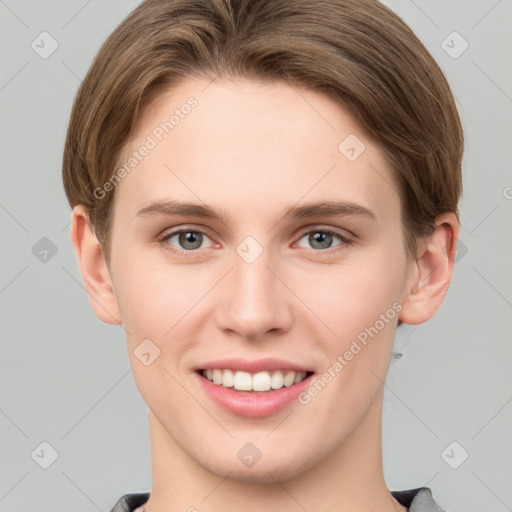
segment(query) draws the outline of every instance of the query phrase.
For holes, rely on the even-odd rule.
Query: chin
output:
[[[257,466],[250,468],[230,467],[228,466],[221,471],[216,471],[214,467],[209,469],[219,476],[235,482],[251,484],[273,484],[277,481],[281,482],[291,479],[304,470],[292,470],[289,465],[286,469],[282,463],[276,464],[264,464],[261,460]]]
[[[276,481],[283,482],[294,478],[314,465],[315,461],[311,459],[306,459],[298,454],[291,454],[291,457],[286,457],[277,450],[269,452],[266,457],[264,453],[259,460],[251,467],[247,467],[236,456],[227,458],[218,457],[213,460],[204,461],[203,466],[206,470],[211,472],[222,478],[242,483],[257,484],[274,484]],[[200,459],[197,459],[200,464]]]

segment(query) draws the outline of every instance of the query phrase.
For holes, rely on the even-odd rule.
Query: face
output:
[[[127,343],[135,381],[155,420],[161,427],[163,449],[186,454],[209,472],[251,482],[269,482],[269,474],[288,479],[336,453],[360,426],[379,399],[390,358],[400,305],[411,289],[411,263],[405,252],[397,183],[379,148],[368,138],[347,111],[322,94],[296,90],[285,83],[263,84],[248,81],[212,82],[188,80],[158,98],[146,110],[122,158],[124,163],[138,151],[137,162],[117,186],[112,234],[111,279],[127,335]]]

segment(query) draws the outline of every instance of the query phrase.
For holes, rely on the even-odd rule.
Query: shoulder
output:
[[[392,496],[401,504],[407,507],[409,512],[447,512],[438,505],[434,499],[430,488],[426,487],[398,491],[391,491]],[[110,512],[132,512],[138,507],[145,504],[149,500],[150,492],[140,493],[125,494],[119,499]]]
[[[110,512],[132,512],[138,507],[144,504],[148,501],[150,495],[149,491],[144,493],[136,493],[126,494],[121,497],[114,506]]]
[[[401,504],[407,507],[409,512],[447,512],[436,503],[434,499],[430,488],[426,487],[420,487],[420,488],[398,491],[391,491],[392,496]]]

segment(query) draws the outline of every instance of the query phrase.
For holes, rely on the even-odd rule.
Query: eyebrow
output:
[[[357,215],[366,216],[375,221],[377,215],[371,210],[361,205],[352,202],[336,201],[320,201],[297,206],[292,205],[286,208],[282,215],[282,219],[287,218],[297,219],[321,216],[332,216],[339,215],[343,216],[352,215]],[[228,216],[224,210],[217,210],[207,205],[170,200],[168,201],[158,201],[150,204],[137,212],[135,217],[144,217],[156,215],[171,216],[171,215],[190,216],[219,220],[225,224]]]

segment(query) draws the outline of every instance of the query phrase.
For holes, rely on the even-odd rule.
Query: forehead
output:
[[[173,199],[190,200],[241,212],[247,209],[247,205],[267,213],[280,209],[282,205],[315,200],[344,200],[358,203],[373,210],[382,219],[399,216],[398,184],[380,148],[365,133],[357,121],[339,104],[321,93],[298,89],[284,82],[263,83],[246,80],[209,81],[197,79],[188,79],[159,96],[146,108],[138,123],[134,136],[126,146],[119,163],[129,171],[116,190],[116,201],[125,214],[132,216],[143,206],[154,200]]]

